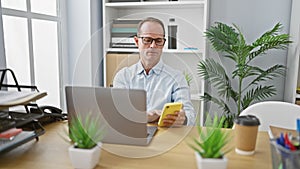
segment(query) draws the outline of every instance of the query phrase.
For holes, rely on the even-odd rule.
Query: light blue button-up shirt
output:
[[[165,64],[160,60],[158,64],[150,70],[149,74],[147,75],[140,61],[130,67],[126,67],[122,69],[116,74],[113,82],[113,86],[117,88],[140,89],[144,89],[147,94],[147,111],[156,110],[161,110],[165,103],[174,102],[183,102],[183,108],[185,111],[187,119],[187,125],[195,125],[196,115],[193,106],[190,99],[190,94],[189,87],[186,81],[182,72],[176,70]]]

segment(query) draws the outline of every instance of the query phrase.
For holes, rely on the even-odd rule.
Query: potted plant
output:
[[[208,117],[206,121],[206,126],[205,128],[198,125],[197,128],[199,138],[193,138],[194,144],[189,144],[192,149],[195,150],[195,155],[197,163],[198,169],[204,169],[208,168],[219,169],[226,169],[227,165],[227,159],[224,155],[231,149],[229,147],[225,147],[230,140],[229,134],[231,134],[223,129],[222,130],[222,125],[225,121],[225,117],[223,115],[219,121],[219,119],[217,115],[215,115],[214,119],[210,121],[210,117],[208,114]]]
[[[280,64],[276,64],[266,69],[261,68],[253,63],[255,59],[264,54],[271,49],[285,49],[291,41],[290,42],[288,34],[281,34],[278,32],[282,29],[282,25],[278,23],[270,30],[266,32],[253,42],[254,43],[247,44],[244,36],[236,25],[232,26],[217,22],[216,24],[212,26],[205,32],[205,36],[211,44],[214,50],[223,56],[224,58],[234,62],[234,66],[233,71],[228,74],[223,66],[212,58],[200,61],[198,65],[198,74],[205,79],[207,83],[212,85],[212,91],[216,91],[216,97],[207,92],[200,98],[206,102],[211,102],[217,105],[219,109],[223,111],[222,115],[226,117],[225,125],[226,122],[228,127],[232,127],[234,118],[238,116],[242,111],[250,105],[255,102],[264,100],[276,94],[276,88],[272,85],[264,84],[267,80],[271,80],[276,77],[284,75],[285,67]],[[238,85],[231,85],[236,81]],[[234,103],[230,105],[229,103]]]
[[[72,141],[73,145],[69,147],[69,154],[72,164],[74,168],[89,169],[91,169],[95,167],[99,161],[101,152],[101,148],[102,144],[101,141],[103,137],[103,132],[99,126],[98,118],[92,118],[91,115],[87,115],[84,121],[81,116],[74,117],[73,116],[69,125],[69,137]]]

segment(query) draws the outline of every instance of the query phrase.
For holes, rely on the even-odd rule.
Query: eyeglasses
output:
[[[165,38],[156,38],[156,39],[149,37],[137,37],[142,39],[142,43],[146,45],[152,44],[153,41],[155,41],[155,44],[158,46],[163,46],[166,40]]]

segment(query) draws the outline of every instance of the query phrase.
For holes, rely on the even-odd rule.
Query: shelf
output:
[[[137,48],[108,48],[106,52],[118,52],[123,53],[121,52],[126,53],[138,53],[139,52]]]
[[[26,131],[24,130],[19,134],[14,137],[13,140],[7,141],[4,143],[3,141],[2,144],[0,146],[0,154],[2,154],[11,150],[34,139],[36,139],[37,142],[40,136],[44,134],[45,132],[44,128],[42,127],[40,123],[36,121],[32,121],[24,125],[24,127],[26,130]],[[17,127],[20,128],[22,128],[22,126]]]
[[[13,149],[25,143],[38,137],[35,133],[34,131],[22,131],[20,134],[16,135],[14,139],[10,141],[7,141],[0,146],[0,154],[1,154],[8,151]]]
[[[187,54],[202,54],[203,52],[204,51],[198,50],[181,50],[167,49],[163,49],[163,53],[172,53]],[[128,53],[137,53],[139,52],[137,48],[131,49],[133,48],[109,48],[108,47],[107,52],[119,52],[123,53],[121,52]]]
[[[106,8],[107,7],[120,8],[135,8],[137,7],[142,8],[149,8],[153,7],[158,8],[199,8],[199,6],[201,6],[203,7],[205,3],[203,0],[199,1],[155,1],[149,2],[151,1],[143,2],[121,2],[105,3]]]
[[[164,51],[162,52],[167,53],[175,53],[190,54],[201,54],[204,52],[201,50],[180,50],[168,49],[164,49]]]

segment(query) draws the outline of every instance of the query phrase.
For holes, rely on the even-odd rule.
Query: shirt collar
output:
[[[137,63],[137,74],[142,74],[144,71],[144,69],[142,65],[141,60]]]
[[[152,69],[154,73],[159,74],[162,72],[163,66],[164,65],[162,59],[160,59],[160,60]]]
[[[154,72],[152,73],[159,74],[161,73],[164,66],[164,64],[162,60],[161,58],[160,61],[150,70]],[[137,74],[142,74],[144,71],[143,64],[142,66],[141,60],[140,60],[137,65]]]

